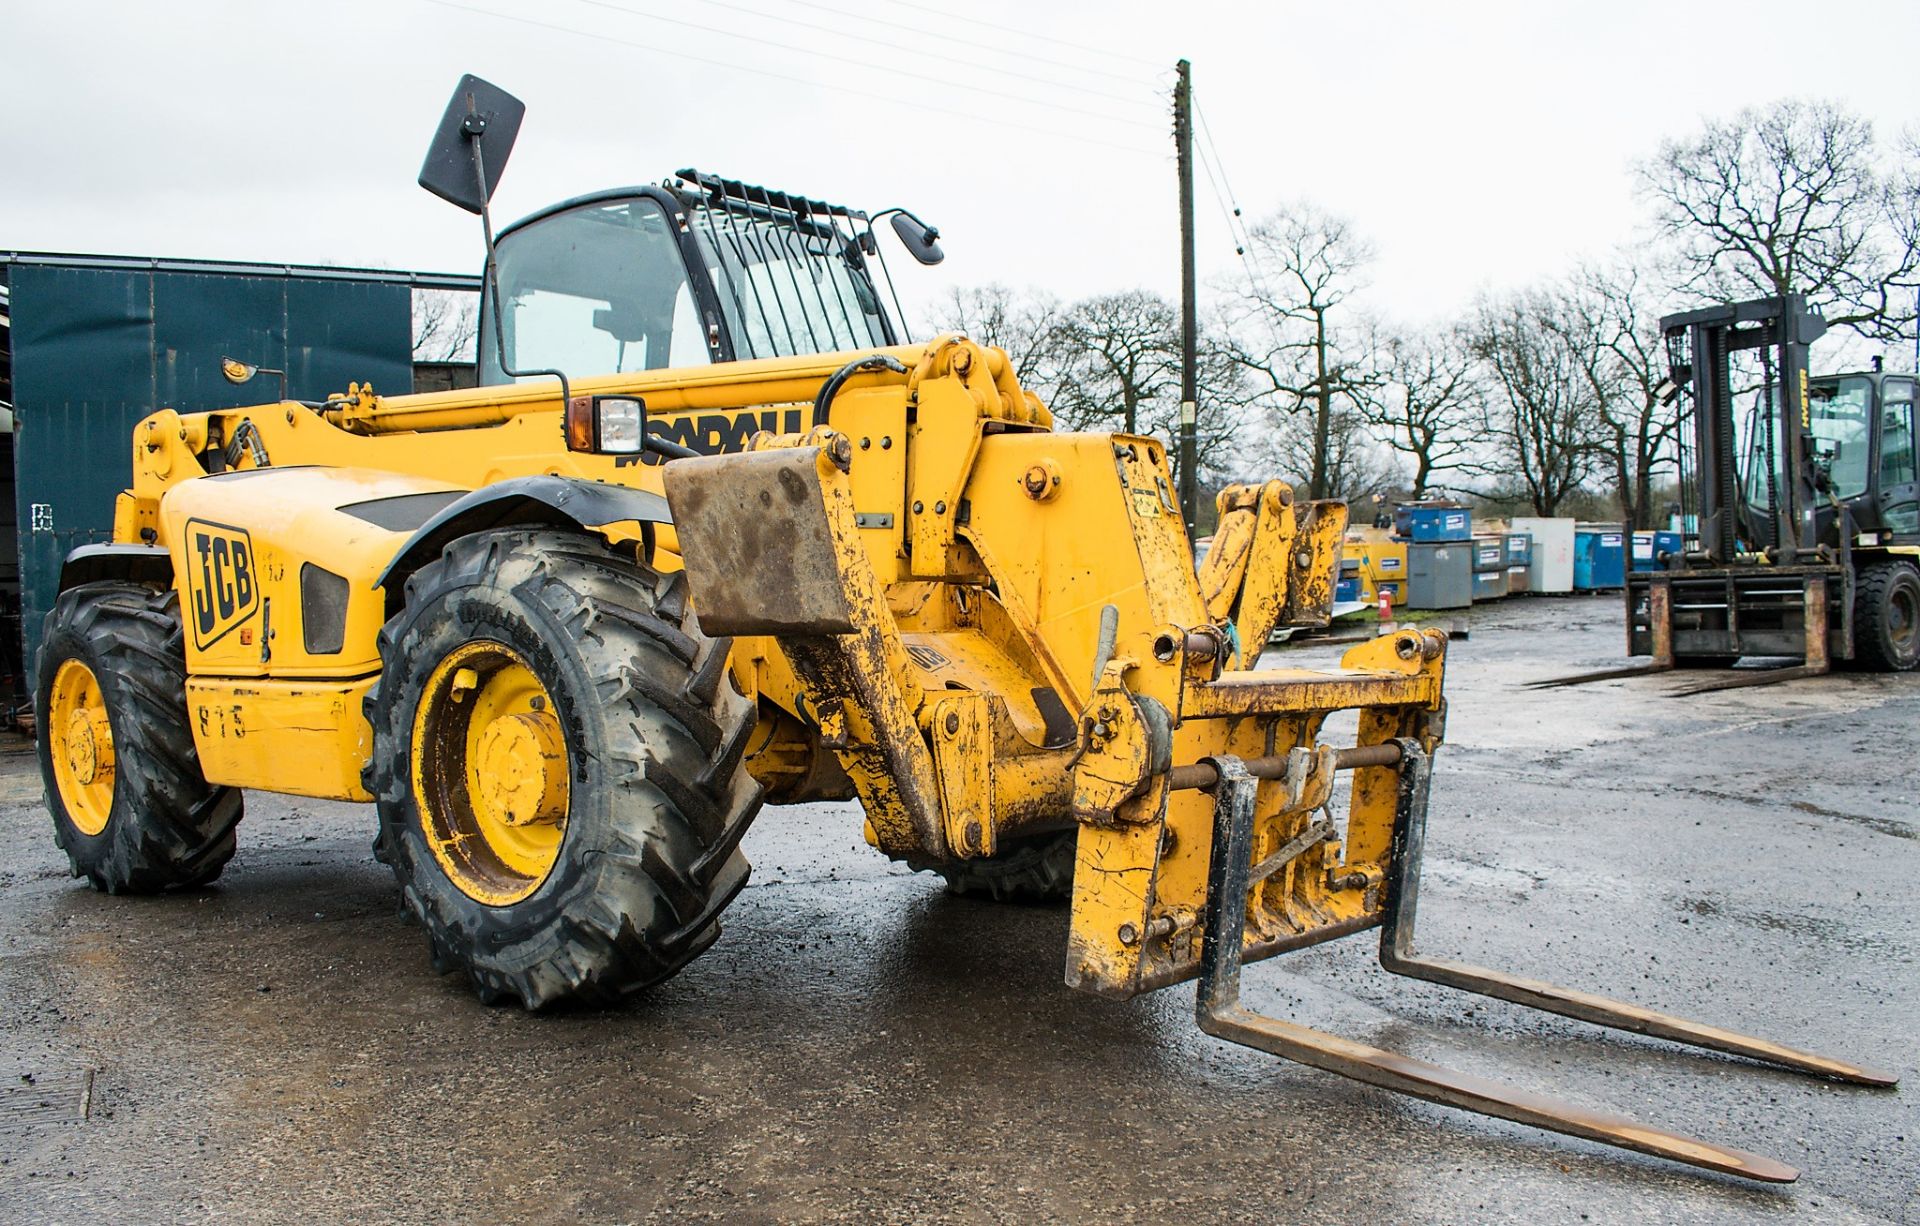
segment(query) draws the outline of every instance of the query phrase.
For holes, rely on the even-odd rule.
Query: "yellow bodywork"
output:
[[[618,547],[648,548],[658,569],[688,568],[696,610],[709,633],[733,634],[733,682],[762,709],[747,764],[775,800],[857,795],[873,845],[917,864],[993,855],[1010,838],[1079,829],[1067,980],[1119,997],[1192,975],[1207,876],[1213,801],[1173,775],[1213,755],[1294,756],[1285,777],[1259,785],[1259,855],[1294,841],[1331,802],[1334,765],[1318,736],[1329,713],[1360,708],[1359,743],[1439,736],[1442,637],[1408,633],[1356,647],[1337,670],[1252,670],[1277,624],[1324,624],[1347,518],[1342,503],[1296,504],[1278,481],[1223,492],[1221,531],[1205,567],[1196,573],[1161,442],[1143,436],[1052,433],[1048,411],[1018,384],[1003,353],[955,335],[886,351],[907,369],[853,375],[815,426],[812,399],[851,353],[574,380],[573,395],[624,394],[716,441],[752,435],[744,451],[659,465],[566,450],[557,387],[547,382],[383,399],[360,387],[317,410],[289,403],[185,417],[163,410],[135,428],[133,485],[118,505],[116,539],[166,547],[184,615],[193,734],[210,781],[355,800],[373,743],[359,704],[380,670],[378,630],[405,596],[375,583],[415,530],[368,508],[435,505],[508,478],[547,474],[665,493],[675,524],[586,524]],[[476,713],[456,739],[480,797],[465,827],[434,833],[443,866],[477,896],[509,901],[536,887],[564,828],[565,758],[508,660],[458,665],[428,688],[452,705],[467,667]],[[1249,958],[1378,923],[1398,768],[1365,766],[1352,775],[1345,837],[1321,841],[1263,883],[1249,916]],[[306,605],[326,590],[342,594],[323,618]],[[233,471],[211,474],[209,456],[233,456]]]
[[[1392,539],[1387,529],[1350,529],[1343,548],[1343,566],[1348,568],[1348,574],[1359,579],[1360,599],[1376,606],[1382,593],[1386,594],[1391,605],[1405,605],[1408,593],[1408,555],[1406,542]]]

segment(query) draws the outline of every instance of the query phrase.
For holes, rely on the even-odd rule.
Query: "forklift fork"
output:
[[[1257,781],[1237,758],[1215,757],[1215,819],[1196,1010],[1198,1024],[1207,1033],[1395,1092],[1762,1182],[1792,1182],[1798,1170],[1769,1158],[1640,1124],[1630,1118],[1592,1110],[1253,1012],[1239,1003],[1242,950],[1252,875]],[[1888,1087],[1897,1080],[1882,1073],[1597,996],[1459,963],[1419,958],[1412,951],[1431,759],[1416,740],[1400,739],[1400,784],[1379,954],[1386,970],[1599,1024],[1753,1059],[1854,1084]]]

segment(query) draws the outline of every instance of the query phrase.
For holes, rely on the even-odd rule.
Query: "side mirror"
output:
[[[944,259],[944,254],[938,243],[939,231],[906,211],[895,212],[891,220],[892,227],[914,259],[924,265],[936,265]]]
[[[223,356],[220,363],[222,374],[226,381],[237,386],[246,384],[258,375],[267,374],[278,376],[280,397],[283,402],[287,399],[287,375],[285,371],[247,363],[231,357]]]
[[[525,113],[524,103],[493,84],[467,73],[459,82],[436,131],[418,178],[419,185],[440,198],[476,214],[482,213],[498,185]]]

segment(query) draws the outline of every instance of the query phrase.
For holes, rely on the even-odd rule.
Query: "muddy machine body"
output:
[[[1332,669],[1258,669],[1257,655],[1277,625],[1325,622],[1346,514],[1338,503],[1298,504],[1281,481],[1227,489],[1216,547],[1197,571],[1159,439],[1058,431],[1000,352],[954,334],[910,342],[882,304],[891,289],[871,216],[825,202],[687,171],[664,184],[572,200],[490,238],[479,389],[395,397],[357,386],[325,402],[148,418],[134,432],[132,483],[117,507],[115,542],[70,558],[40,664],[44,764],[57,833],[79,872],[112,892],[205,883],[231,855],[244,787],[375,803],[378,843],[440,969],[463,972],[481,996],[534,1006],[615,1000],[677,971],[709,944],[748,871],[739,840],[762,803],[857,798],[871,846],[970,890],[1071,899],[1066,982],[1113,999],[1198,979],[1198,1022],[1212,1033],[1398,1091],[1753,1178],[1792,1179],[1779,1163],[1508,1089],[1248,1011],[1237,1000],[1245,962],[1376,928],[1387,970],[1850,1082],[1890,1084],[1874,1072],[1587,995],[1414,954],[1412,932],[1431,765],[1444,733],[1444,634],[1406,630],[1356,646]],[[483,214],[520,114],[514,100],[470,77],[450,107],[422,183]],[[940,257],[933,229],[896,209],[892,227],[918,259]],[[1359,712],[1351,744],[1322,738],[1330,716]]]

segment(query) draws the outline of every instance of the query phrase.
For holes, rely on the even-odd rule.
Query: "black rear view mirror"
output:
[[[525,113],[525,104],[502,89],[470,73],[460,79],[435,134],[418,179],[419,185],[440,198],[474,213],[482,213],[498,184]]]
[[[944,259],[944,254],[938,243],[939,231],[906,211],[902,210],[894,213],[891,222],[892,227],[913,258],[923,265],[936,265]]]

